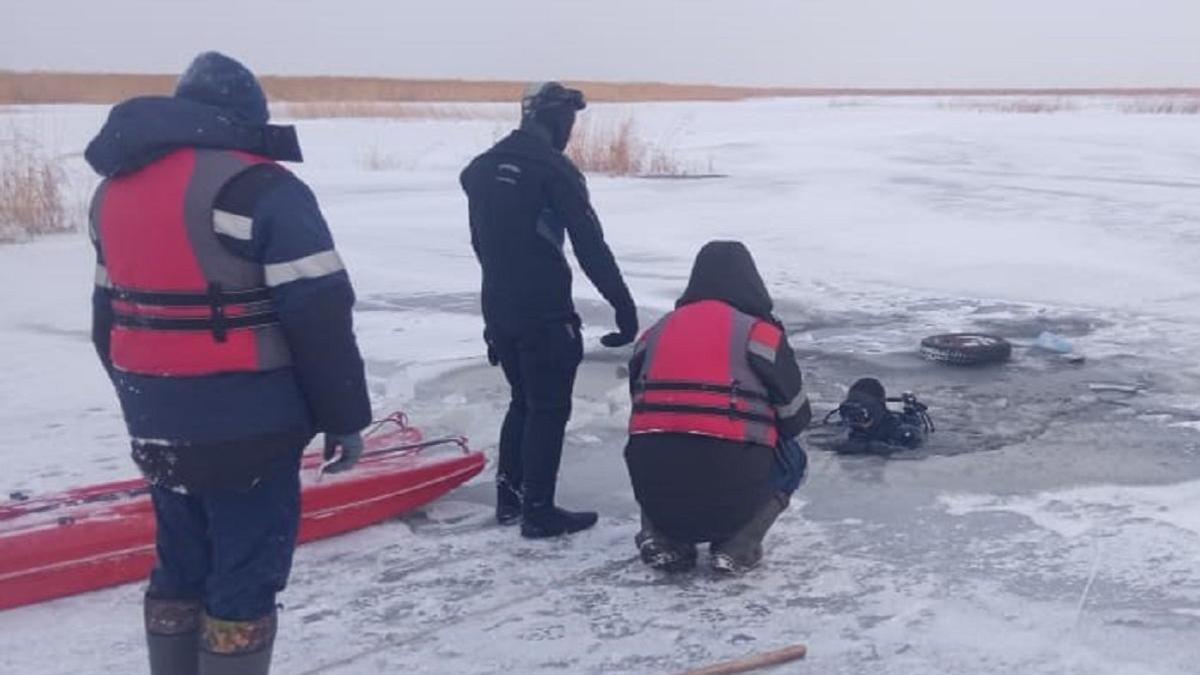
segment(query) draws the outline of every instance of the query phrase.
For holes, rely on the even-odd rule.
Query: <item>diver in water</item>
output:
[[[923,444],[928,434],[935,432],[934,423],[928,412],[928,407],[909,391],[897,398],[888,398],[881,382],[874,378],[861,378],[852,385],[844,401],[826,416],[825,423],[845,431],[832,445],[832,449],[840,454],[870,454],[885,455],[916,448]],[[902,410],[898,412],[887,407],[889,402],[902,404]]]

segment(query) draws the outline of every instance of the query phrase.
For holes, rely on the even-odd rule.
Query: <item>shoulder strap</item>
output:
[[[271,161],[258,156],[236,151],[203,149],[196,152],[196,166],[185,200],[185,218],[189,237],[203,273],[210,283],[218,285],[222,291],[244,290],[265,286],[263,266],[235,255],[225,248],[216,235],[214,216],[215,202],[222,188],[236,176],[256,165]]]

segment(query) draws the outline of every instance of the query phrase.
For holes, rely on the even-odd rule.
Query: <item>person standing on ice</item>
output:
[[[148,479],[157,523],[157,561],[145,596],[144,619],[152,675],[260,675],[268,672],[276,630],[276,596],[289,577],[300,514],[299,456],[317,431],[324,432],[330,472],[348,470],[362,453],[361,431],[372,419],[362,362],[352,327],[353,291],[316,200],[306,185],[276,162],[302,160],[294,128],[270,125],[265,95],[253,74],[234,59],[212,52],[198,55],[180,79],[173,97],[139,97],[116,105],[84,156],[103,179],[91,205],[90,230],[97,257],[92,333],[95,347],[116,388],[132,440],[133,458]]]
[[[583,356],[581,322],[572,302],[572,273],[562,247],[568,236],[581,268],[615,310],[618,330],[601,338],[607,348],[630,344],[638,334],[637,310],[593,209],[583,175],[564,154],[578,112],[586,107],[582,92],[553,82],[530,85],[523,94],[521,127],[474,160],[462,171],[460,182],[468,198],[471,243],[482,268],[482,308],[489,362],[500,366],[511,388],[511,402],[500,433],[496,517],[501,524],[521,523],[521,535],[530,538],[551,537],[587,529],[598,521],[595,512],[571,512],[555,506],[555,490],[576,372]]]
[[[782,324],[772,314],[773,304],[749,251],[741,242],[715,241],[704,245],[695,260],[688,286],[673,310],[640,337],[629,365],[632,412],[625,456],[636,498],[642,510],[642,527],[635,540],[644,563],[667,572],[687,571],[697,564],[696,543],[710,542],[711,566],[720,573],[739,573],[761,562],[763,538],[801,482],[807,458],[795,438],[811,421],[811,408],[802,388],[802,377]]]

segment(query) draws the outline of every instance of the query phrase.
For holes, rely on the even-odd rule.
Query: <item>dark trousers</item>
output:
[[[662,459],[679,462],[679,454],[672,452],[672,437],[660,435],[661,448],[648,446],[646,437],[636,449],[631,441],[626,453],[639,501],[642,505],[641,530],[634,539],[640,548],[646,540],[654,540],[659,548],[672,552],[682,558],[695,558],[696,541],[709,541],[711,552],[728,554],[740,565],[747,567],[757,564],[763,554],[762,542],[770,528],[789,503],[791,495],[798,489],[807,471],[807,455],[796,439],[782,439],[774,451],[768,478],[769,490],[747,514],[731,525],[724,517],[718,528],[711,510],[713,499],[703,499],[683,508],[676,502],[657,503],[654,494],[645,494],[652,486],[677,485],[679,481],[694,480],[708,476],[710,472],[689,472],[684,467],[671,473],[667,481],[652,482],[647,474],[654,474],[659,467],[643,462],[645,453],[650,452]],[[735,458],[736,464],[721,467],[717,474],[723,483],[746,472],[753,448],[716,448],[716,453],[706,453],[704,449],[715,444],[709,439],[685,438],[684,452],[690,451],[695,459],[713,462]],[[703,525],[679,528],[680,523],[688,520],[676,517],[681,512],[700,514]],[[667,526],[665,530],[647,514],[647,507],[661,507],[655,518],[662,517]],[[733,509],[726,507],[716,510],[723,517]],[[638,489],[638,478],[645,483]],[[706,529],[710,534],[700,535]],[[656,435],[645,435],[651,439]]]
[[[250,488],[220,488],[187,494],[158,486],[150,487],[157,521],[157,563],[151,575],[147,597],[158,599],[202,601],[209,616],[230,621],[247,621],[260,618],[274,611],[276,594],[284,588],[289,575],[298,532],[300,508],[299,453],[281,460]]]
[[[511,388],[511,402],[501,430],[497,480],[521,489],[526,510],[553,507],[566,425],[570,418],[572,393],[576,374],[583,352],[579,319],[547,322],[518,332],[507,332],[489,326],[487,338],[492,359],[500,365]]]

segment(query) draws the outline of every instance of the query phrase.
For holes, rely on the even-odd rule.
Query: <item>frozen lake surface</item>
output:
[[[767,563],[743,578],[721,581],[704,572],[667,578],[644,569],[635,558],[636,511],[621,456],[629,403],[618,370],[627,354],[598,346],[612,315],[579,274],[575,291],[590,337],[566,448],[561,502],[603,511],[599,527],[570,539],[532,543],[490,523],[491,479],[487,475],[420,514],[300,549],[282,611],[277,673],[665,673],[805,641],[810,658],[781,672],[846,673],[1192,673],[1200,659],[1200,156],[1193,117],[1122,114],[1103,104],[1051,115],[982,113],[938,105],[938,101],[877,99],[848,104],[816,99],[589,108],[588,116],[635,116],[643,136],[726,178],[678,181],[592,177],[594,201],[647,324],[670,307],[702,242],[735,237],[750,245],[787,324],[818,413],[834,408],[853,379],[874,374],[894,391],[914,390],[930,405],[940,430],[923,450],[889,459],[831,455],[810,437],[811,476],[767,540]],[[357,324],[377,409],[404,408],[426,430],[463,432],[492,455],[507,396],[500,373],[484,363],[476,296],[478,272],[468,241],[457,170],[505,130],[506,120],[486,106],[477,120],[304,120],[298,129],[309,161],[297,169],[319,196],[360,296]],[[92,256],[83,234],[0,247],[0,423],[8,431],[0,493],[53,490],[133,475],[115,397],[87,341]],[[129,673],[144,669],[138,584],[0,613],[0,672]],[[104,116],[100,107],[61,107],[0,112],[0,128],[31,135],[66,157],[81,193],[93,183],[76,155]],[[1016,357],[1004,367],[960,370],[932,365],[914,355],[921,336],[953,330],[987,330],[1014,340]],[[1088,360],[1073,366],[1031,347],[1046,330],[1065,336]]]

